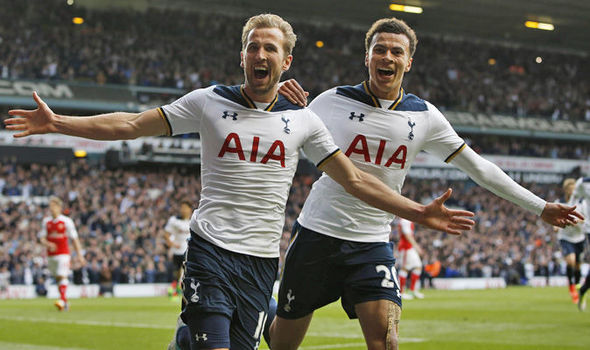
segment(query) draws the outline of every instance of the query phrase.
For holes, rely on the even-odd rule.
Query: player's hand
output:
[[[413,246],[416,251],[419,254],[417,255],[423,256],[423,252],[424,253],[421,247],[417,245],[415,245]]]
[[[78,260],[81,266],[82,267],[86,266],[87,262],[85,258],[84,257],[79,255],[78,258]]]
[[[444,206],[445,201],[451,196],[453,190],[449,189],[443,194],[427,205],[423,218],[418,223],[425,225],[433,229],[444,231],[450,234],[460,235],[462,231],[471,230],[475,223],[473,220],[466,218],[475,216],[473,212],[461,210],[453,210]]]
[[[8,111],[8,114],[15,117],[5,120],[6,128],[8,130],[21,131],[20,133],[14,134],[15,139],[35,134],[42,134],[56,132],[57,130],[54,125],[55,115],[45,102],[38,96],[36,92],[33,92],[33,98],[37,104],[38,108],[34,110],[12,110]]]
[[[303,107],[307,105],[307,98],[309,95],[309,93],[305,91],[295,79],[290,79],[280,83],[279,86],[278,92],[287,98],[291,102],[298,105]]]
[[[579,220],[584,220],[584,216],[575,210],[577,206],[567,206],[562,204],[556,203],[550,203],[548,202],[545,206],[541,214],[541,218],[546,222],[554,226],[557,226],[563,228],[567,226],[573,225],[577,224]]]
[[[57,249],[57,244],[56,244],[52,242],[47,242],[47,247],[49,252],[55,252]]]

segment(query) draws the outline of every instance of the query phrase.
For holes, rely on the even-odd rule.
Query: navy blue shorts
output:
[[[185,304],[181,315],[183,320],[189,327],[191,334],[191,349],[229,348],[237,350],[250,350],[258,348],[272,293],[273,285],[277,274],[278,258],[262,258],[228,251],[208,242],[192,232],[189,240],[187,258],[183,283],[183,297]]]
[[[566,240],[560,239],[559,242],[561,247],[562,253],[564,257],[570,254],[575,254],[576,256],[576,261],[579,261],[579,256],[583,253],[584,249],[585,241],[583,241],[576,243],[572,243]]]
[[[288,249],[280,286],[277,315],[286,319],[295,319],[303,317],[320,308],[341,298],[342,306],[350,319],[356,318],[355,305],[363,302],[379,300],[390,300],[401,306],[401,297],[393,253],[393,244],[384,242],[372,243],[362,243],[343,240],[320,234],[305,228],[296,223],[293,229],[293,239]]]

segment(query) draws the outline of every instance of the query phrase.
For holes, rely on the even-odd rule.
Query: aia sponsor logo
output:
[[[255,163],[258,162],[265,164],[272,160],[279,162],[281,167],[285,168],[285,146],[281,140],[275,140],[266,152],[259,150],[260,141],[260,137],[254,136],[252,140],[252,145],[250,149],[250,154],[248,161]],[[230,154],[235,154],[241,161],[246,161],[245,151],[249,151],[242,146],[242,141],[237,133],[230,133],[225,139],[218,155],[221,158],[226,157]],[[259,157],[259,152],[262,157]]]
[[[383,162],[383,166],[389,167],[393,164],[399,165],[400,169],[404,169],[407,157],[407,145],[400,145],[386,160],[384,157],[385,148],[387,144],[387,140],[380,140],[377,151],[372,155],[368,145],[366,136],[359,134],[353,139],[345,153],[349,158],[354,153],[362,156],[365,162],[372,163],[380,166]]]

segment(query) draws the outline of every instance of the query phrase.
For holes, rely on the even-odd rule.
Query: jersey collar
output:
[[[240,85],[240,92],[242,96],[247,103],[249,108],[257,109],[257,108],[254,102],[246,93],[244,88],[244,84]],[[264,111],[271,111],[275,105],[278,100],[278,94],[276,94],[272,101],[264,108]]]
[[[362,81],[362,85],[365,91],[371,98],[375,107],[380,108],[382,108],[381,103],[380,105],[379,99],[371,90],[367,81]],[[400,87],[400,92],[397,98],[387,109],[392,110],[394,110],[399,104],[402,100],[405,93],[403,88]]]

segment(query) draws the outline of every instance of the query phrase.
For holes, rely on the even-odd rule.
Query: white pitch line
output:
[[[323,345],[311,346],[299,347],[299,349],[304,350],[309,350],[330,349],[336,349],[352,347],[366,346],[366,343],[362,342],[364,343],[355,343],[337,344]]]
[[[168,325],[157,325],[151,324],[133,323],[100,321],[82,320],[67,320],[55,318],[36,318],[17,316],[0,316],[0,319],[3,319],[17,321],[33,322],[48,323],[75,324],[80,325],[103,326],[107,326],[125,328],[137,328],[160,329],[174,329],[176,328],[174,324]]]
[[[53,346],[38,345],[30,344],[17,343],[7,342],[0,342],[0,349],[21,350],[88,350],[84,348],[76,348]]]
[[[319,332],[308,332],[305,336],[316,337],[324,337],[348,339],[364,339],[362,334],[341,333]],[[423,338],[417,338],[401,337],[400,340],[401,343],[410,343],[423,342],[426,340]]]
[[[167,325],[159,325],[139,323],[114,322],[106,321],[78,320],[73,320],[54,318],[40,318],[17,316],[0,316],[0,319],[15,321],[47,323],[55,323],[80,325],[101,326],[125,328],[161,329],[167,329],[171,330],[176,328],[175,324]],[[347,339],[363,339],[362,334],[357,334],[333,332],[309,332],[306,336],[313,337],[323,337]],[[365,343],[351,343],[347,344],[327,345],[312,347],[305,347],[305,349],[328,349],[342,347],[352,347],[365,345]],[[419,338],[405,338],[403,337],[399,339],[401,343],[420,342],[426,341],[425,339]],[[45,348],[41,349],[31,348],[30,350],[45,350]],[[0,342],[0,349],[3,349],[2,342]],[[57,348],[55,349],[70,350],[63,348]],[[22,350],[29,350],[28,348],[22,348]],[[47,348],[47,350],[55,350],[53,349]],[[21,348],[16,349],[21,350]]]

